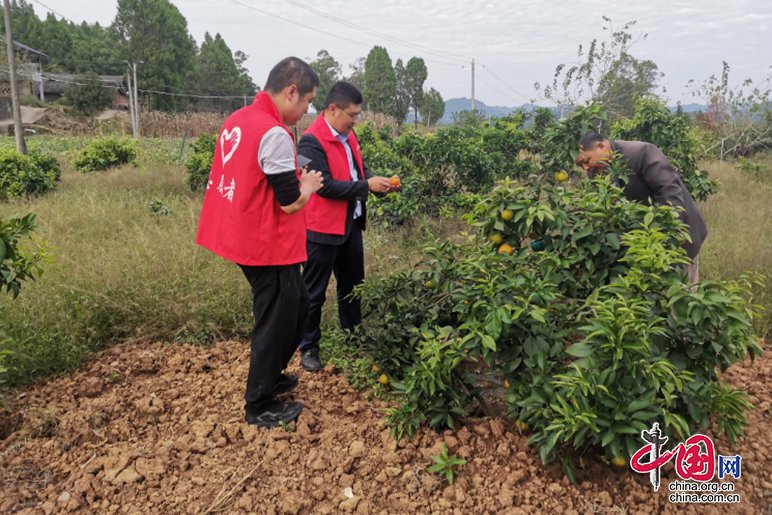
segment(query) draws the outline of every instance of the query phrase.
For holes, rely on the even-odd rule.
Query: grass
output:
[[[718,178],[722,184],[718,193],[699,206],[706,219],[709,235],[700,252],[700,280],[735,279],[747,271],[756,271],[767,276],[765,287],[756,289],[756,302],[767,309],[757,326],[758,335],[764,337],[772,327],[772,182],[754,182],[734,167],[734,163],[707,163],[705,166],[712,178]]]
[[[164,166],[151,164],[145,170],[128,167],[95,175],[85,175],[65,168],[59,191],[30,201],[0,204],[0,218],[15,213],[35,212],[43,230],[42,236],[50,241],[55,259],[38,282],[25,284],[18,299],[0,295],[0,350],[7,349],[13,353],[4,360],[9,369],[8,379],[11,384],[21,384],[40,376],[56,374],[72,370],[88,354],[119,341],[149,338],[172,341],[196,341],[247,336],[251,320],[249,288],[238,267],[219,258],[194,243],[201,202],[201,196],[192,195],[182,181],[184,174],[181,166]],[[150,203],[156,199],[174,211],[174,215],[160,216],[151,212]]]
[[[87,144],[94,139],[94,136],[65,136],[38,135],[30,137],[25,140],[28,149],[51,153],[58,156],[64,161],[69,161]],[[142,138],[139,145],[139,158],[141,163],[172,164],[178,160],[182,143],[182,138],[168,138],[164,139],[156,138]],[[0,148],[16,148],[14,136],[0,136]],[[182,158],[183,163],[193,153],[190,145],[195,138],[187,138]]]
[[[185,175],[183,166],[160,163],[146,153],[139,168],[129,166],[96,174],[81,174],[64,165],[61,185],[55,192],[27,201],[0,203],[0,217],[35,212],[55,259],[38,283],[27,283],[16,301],[7,295],[0,296],[0,349],[13,352],[2,363],[10,370],[6,377],[8,385],[19,386],[40,377],[68,373],[91,353],[123,341],[154,339],[161,341],[206,343],[226,338],[247,339],[252,323],[250,290],[238,267],[194,244],[202,196],[193,193],[181,182]],[[772,277],[772,185],[751,182],[730,164],[706,164],[712,176],[722,179],[721,193],[700,206],[711,231],[700,255],[702,279],[733,279],[750,270]],[[366,274],[372,277],[400,271],[415,264],[422,244],[435,238],[444,238],[468,229],[463,221],[457,218],[417,219],[413,230],[403,229],[388,231],[372,223],[364,234]],[[322,361],[335,363],[363,390],[377,385],[371,359],[344,345],[337,323],[334,278],[330,285],[323,314]],[[760,336],[772,326],[772,278],[764,288],[757,289],[757,301],[769,308],[759,325]],[[151,203],[158,202],[174,213],[165,216],[152,212]],[[61,141],[33,138],[52,147],[65,145]],[[158,148],[171,148],[171,143],[163,142]]]

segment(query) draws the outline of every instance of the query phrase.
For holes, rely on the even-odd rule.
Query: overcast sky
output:
[[[171,0],[188,20],[189,30],[199,44],[205,32],[221,34],[233,52],[240,49],[250,56],[247,65],[256,84],[262,86],[272,65],[290,54],[303,58],[314,58],[320,49],[325,49],[349,72],[348,65],[377,45],[386,46],[393,61],[417,56],[425,58],[429,72],[426,86],[438,89],[445,99],[471,96],[470,60],[486,65],[476,71],[476,98],[490,105],[517,106],[537,96],[533,82],[550,83],[557,64],[575,62],[578,45],[610,38],[601,16],[609,16],[617,29],[630,20],[637,20],[633,34],[648,33],[648,38],[637,43],[630,53],[639,59],[652,59],[666,76],[662,80],[672,104],[679,100],[686,104],[694,101],[686,86],[688,79],[702,80],[721,72],[723,60],[730,64],[732,83],[751,77],[757,83],[772,73],[772,0],[699,1],[647,0],[617,2],[550,0],[487,2],[464,0],[400,0],[356,1],[326,0]],[[72,20],[111,24],[116,12],[116,0],[46,0],[43,4]],[[346,26],[297,6],[298,3],[347,21],[377,35]],[[46,8],[32,1],[38,16],[45,16]],[[312,28],[319,32],[268,15],[255,8]]]

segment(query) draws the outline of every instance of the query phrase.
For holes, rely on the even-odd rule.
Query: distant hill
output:
[[[490,106],[479,100],[475,99],[475,108],[483,113],[487,116],[496,117],[502,117],[507,115],[518,109],[525,108],[528,112],[539,106],[528,103],[516,107],[498,106]],[[471,98],[462,97],[449,99],[445,101],[445,113],[443,117],[440,121],[440,125],[448,125],[453,123],[452,113],[471,109]],[[698,104],[692,103],[682,105],[683,110],[687,113],[691,113],[704,110],[706,106]],[[560,108],[552,107],[552,110],[558,118],[562,115]],[[411,124],[414,120],[412,111],[408,116],[406,122]],[[672,112],[676,112],[677,106],[673,106],[669,108]]]

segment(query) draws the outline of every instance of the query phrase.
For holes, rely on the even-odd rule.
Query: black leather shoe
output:
[[[301,352],[301,365],[304,370],[309,371],[317,371],[323,369],[319,356],[319,349],[309,349],[309,350]]]
[[[272,392],[274,397],[283,394],[288,393],[292,391],[297,387],[299,382],[297,376],[293,374],[281,374],[274,387]]]
[[[258,414],[254,414],[247,411],[245,419],[248,425],[255,425],[259,428],[267,428],[280,427],[282,422],[287,424],[297,419],[304,406],[302,402],[284,402],[273,400],[266,410]]]

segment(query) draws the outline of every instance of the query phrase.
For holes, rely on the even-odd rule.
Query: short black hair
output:
[[[274,66],[269,75],[264,88],[266,92],[273,94],[279,93],[292,85],[296,86],[301,97],[311,92],[321,84],[318,75],[308,63],[296,57],[287,57]]]
[[[579,146],[583,149],[587,150],[591,150],[595,148],[598,143],[605,141],[604,137],[598,133],[592,130],[587,130],[579,142]]]
[[[342,109],[346,109],[352,104],[357,105],[361,105],[363,101],[363,97],[362,94],[357,87],[350,83],[343,81],[339,81],[331,87],[326,96],[324,106],[326,110],[333,104]]]

